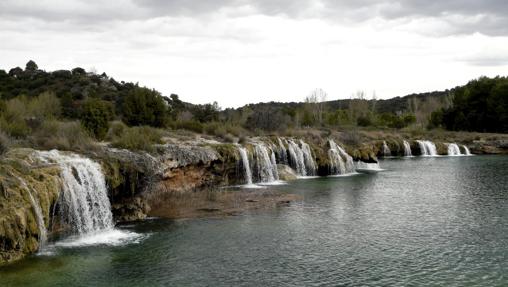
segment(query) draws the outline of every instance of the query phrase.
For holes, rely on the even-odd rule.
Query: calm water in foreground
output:
[[[202,219],[171,221],[155,219],[123,227],[122,231],[139,234],[125,241],[115,240],[115,233],[109,241],[117,245],[86,245],[87,241],[60,243],[50,256],[35,256],[11,266],[0,268],[0,286],[298,286],[508,286],[508,157],[496,156],[476,156],[470,157],[417,158],[385,160],[381,164],[387,171],[374,175],[299,180],[273,189],[301,194],[304,198],[303,202],[286,207],[220,219]]]

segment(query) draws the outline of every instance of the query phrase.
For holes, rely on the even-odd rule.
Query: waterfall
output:
[[[333,140],[329,140],[330,149],[329,149],[328,153],[330,161],[330,174],[342,174],[351,173],[355,171],[353,159],[343,148],[336,144]]]
[[[37,198],[33,196],[30,188],[22,178],[15,176],[20,183],[22,188],[27,191],[35,216],[37,223],[39,231],[38,238],[38,245],[39,243],[38,252],[42,252],[47,242],[47,230],[45,224],[43,215],[40,203]]]
[[[248,154],[246,149],[240,146],[238,146],[239,153],[241,158],[241,166],[242,164],[244,170],[245,182],[250,185],[251,183],[252,185],[252,174],[249,161]]]
[[[304,156],[304,160],[307,173],[306,175],[308,175],[312,176],[316,174],[316,170],[317,170],[315,162],[309,145],[301,140],[300,141],[300,142],[302,150]]]
[[[279,176],[277,166],[276,157],[274,152],[272,149],[271,156],[271,161],[274,177],[277,180],[279,180]]]
[[[329,140],[330,149],[328,150],[328,154],[330,162],[330,174],[344,174],[346,173],[346,169],[344,161],[340,155],[336,144],[333,140]]]
[[[464,154],[470,156],[468,155],[472,155],[468,147],[464,145],[462,146],[464,150]]]
[[[386,156],[391,156],[391,152],[390,149],[387,144],[386,141],[383,141],[382,152],[383,150],[383,156],[388,157]]]
[[[448,149],[448,155],[451,156],[457,156],[462,155],[459,146],[455,143],[449,143],[448,145],[447,143]]]
[[[310,148],[308,144],[301,140],[299,141],[300,145],[299,145],[292,140],[288,140],[289,159],[289,163],[291,167],[295,169],[298,175],[303,176],[311,176],[315,175],[317,170],[315,161]]]
[[[307,175],[304,158],[303,152],[300,148],[294,141],[290,140],[288,142],[288,147],[290,159],[290,163],[291,167],[293,167],[299,175],[303,176]]]
[[[269,155],[268,148],[264,144],[260,143],[255,145],[254,153],[255,163],[256,176],[259,182],[271,182],[278,180],[277,165],[276,167],[275,156],[272,151],[271,155]]]
[[[405,139],[403,142],[404,150],[404,156],[409,157],[413,156],[412,155],[411,147],[410,146],[409,141],[408,143]]]
[[[279,161],[283,164],[288,164],[288,160],[286,147],[284,145],[281,139],[279,137],[278,139],[279,149],[278,153]]]
[[[421,151],[421,155],[424,156],[436,156],[437,154],[437,150],[435,145],[432,141],[417,140],[418,143]]]
[[[65,155],[55,150],[47,152],[38,152],[40,158],[44,161],[58,164],[61,168],[62,188],[58,203],[60,216],[63,223],[68,225],[73,234],[83,235],[90,234],[113,229],[114,226],[110,203],[107,194],[106,184],[104,175],[99,164],[89,159],[81,157],[77,155]]]
[[[355,170],[353,159],[341,146],[337,145],[337,148],[342,157],[346,159],[346,173],[354,172]]]

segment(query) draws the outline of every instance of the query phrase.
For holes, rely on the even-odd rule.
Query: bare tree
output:
[[[323,116],[325,108],[325,103],[327,99],[327,93],[322,89],[318,88],[318,89],[313,90],[311,94],[305,98],[305,102],[306,102],[312,112],[313,117],[315,121],[322,125],[323,121]]]

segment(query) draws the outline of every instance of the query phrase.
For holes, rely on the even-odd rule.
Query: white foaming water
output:
[[[386,156],[391,156],[391,151],[386,142],[387,141],[383,141],[383,147],[382,145],[383,152],[383,156],[388,157]]]
[[[251,185],[253,183],[252,180],[252,174],[249,161],[248,154],[246,149],[240,146],[238,146],[239,153],[241,158],[241,162],[244,170],[245,181],[247,185]]]
[[[462,146],[465,152],[465,155],[472,155],[468,147],[464,145]]]
[[[143,235],[133,232],[124,230],[116,229],[111,229],[102,232],[96,233],[92,233],[82,236],[72,236],[65,239],[54,244],[55,247],[82,247],[99,245],[118,246],[133,243],[138,243],[147,236]]]
[[[38,227],[39,231],[38,236],[38,252],[43,253],[46,246],[47,240],[47,230],[45,224],[43,215],[40,203],[37,198],[33,196],[30,188],[22,178],[16,176],[21,185],[23,189],[27,191],[34,212]]]
[[[46,162],[55,163],[61,167],[62,191],[59,197],[59,213],[63,224],[68,225],[72,235],[66,239],[55,244],[55,246],[81,246],[101,244],[116,245],[125,243],[135,237],[141,237],[135,233],[115,229],[109,200],[107,196],[107,189],[104,175],[99,164],[87,158],[84,158],[74,154],[63,154],[55,150],[47,152],[37,152],[40,159]]]
[[[278,138],[279,149],[278,153],[280,162],[283,164],[288,164],[288,161],[287,152],[286,148],[281,139],[282,138]]]
[[[404,150],[404,156],[407,157],[411,157],[412,155],[411,147],[410,146],[409,141],[408,143],[405,139],[403,142]]]
[[[309,145],[303,141],[301,139],[300,142],[302,150],[304,156],[304,160],[306,168],[307,174],[305,175],[311,176],[316,175],[316,170],[317,170],[314,158],[312,155],[312,152]]]
[[[357,170],[363,172],[377,172],[385,170],[381,168],[379,164],[380,163],[367,163],[360,161],[358,161],[357,164]]]
[[[113,229],[114,225],[104,176],[101,170],[100,165],[87,158],[83,158],[77,155],[65,155],[55,150],[47,152],[39,152],[40,158],[60,164],[61,170],[61,176],[63,180],[62,192],[59,198],[60,214],[62,221],[70,227],[73,234],[86,234],[103,230]]]
[[[337,145],[336,146],[339,152],[344,159],[346,159],[346,173],[353,172],[354,172],[355,168],[354,164],[353,159],[341,146]]]
[[[255,157],[255,165],[256,177],[259,182],[272,182],[278,179],[278,174],[274,156],[272,152],[273,157],[269,155],[267,147],[264,144],[260,143],[255,145],[254,153]]]
[[[417,140],[418,143],[421,151],[421,155],[424,156],[437,156],[437,150],[435,145],[433,142],[424,140]]]
[[[275,180],[279,180],[279,176],[278,172],[276,158],[275,153],[272,149],[271,154],[271,162],[274,176]]]
[[[459,146],[455,143],[449,143],[448,145],[447,143],[448,149],[448,155],[451,156],[458,156],[462,155]]]
[[[295,169],[298,175],[305,176],[307,175],[304,158],[303,152],[300,148],[294,141],[290,140],[288,141],[289,159],[290,165]]]
[[[329,140],[330,149],[329,149],[328,153],[330,161],[330,173],[333,174],[342,174],[342,175],[354,172],[355,170],[353,161],[352,157],[347,154],[343,148],[336,144],[333,140]]]

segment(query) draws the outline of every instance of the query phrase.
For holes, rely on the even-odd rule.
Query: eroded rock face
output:
[[[508,154],[508,140],[475,140],[477,141],[473,141],[473,143],[470,147],[471,152],[475,154]]]
[[[160,196],[167,193],[178,193],[194,191],[215,186],[225,185],[231,182],[234,177],[236,160],[234,152],[227,144],[216,145],[188,142],[190,143],[158,145],[154,154],[109,148],[105,148],[92,156],[102,163],[109,189],[113,214],[117,222],[137,220],[143,219],[150,213],[150,205]]]
[[[39,206],[42,213],[44,228],[48,229],[51,224],[51,210],[58,198],[58,194],[60,189],[59,168],[51,165],[44,165],[37,162],[32,158],[33,150],[27,149],[10,150],[0,161],[0,265],[18,260],[29,254],[36,252],[39,248],[39,239],[42,235],[38,223],[35,208],[31,196]]]

